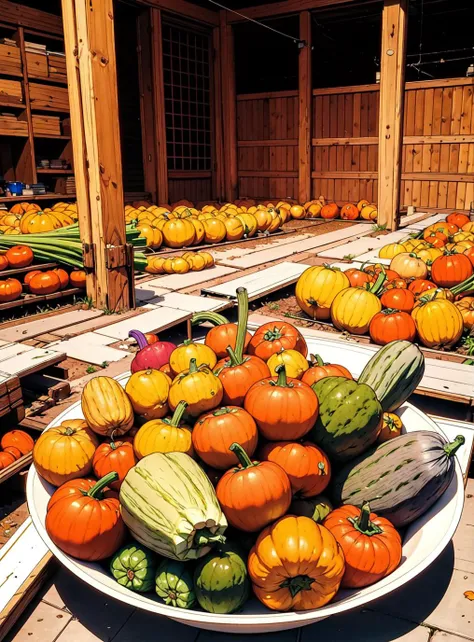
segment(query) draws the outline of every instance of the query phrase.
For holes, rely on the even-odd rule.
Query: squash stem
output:
[[[208,528],[203,528],[196,532],[194,540],[194,545],[198,547],[202,547],[210,545],[214,543],[225,543],[226,537],[222,535],[216,534],[212,534]]]
[[[103,489],[109,485],[113,482],[118,480],[119,476],[117,472],[113,471],[103,477],[85,494],[89,497],[97,499],[101,499]]]
[[[140,331],[136,330],[131,330],[128,334],[129,337],[135,339],[138,345],[140,350],[141,350],[146,347],[147,347],[148,343],[146,338],[144,334]]]
[[[204,322],[209,322],[216,326],[223,325],[229,323],[229,320],[224,316],[218,313],[214,312],[200,312],[194,314],[191,320],[191,324],[194,326]]]
[[[239,361],[239,360],[235,352],[230,345],[226,349],[226,350],[229,356],[230,364],[231,368],[242,364],[243,360],[243,359]]]
[[[278,330],[277,326],[276,328],[275,326],[273,330],[268,330],[264,335],[264,339],[267,341],[274,341],[282,338],[282,333]]]
[[[182,400],[177,405],[170,421],[168,425],[175,427],[179,427],[181,421],[188,404],[186,401]]]
[[[280,586],[282,588],[287,588],[293,599],[301,590],[310,590],[312,583],[316,580],[306,575],[298,575],[291,578],[286,579]]]
[[[234,442],[228,449],[233,452],[236,456],[243,469],[246,469],[257,465],[256,463],[252,462],[243,447],[239,443]]]
[[[386,279],[386,275],[385,270],[383,267],[377,278],[375,282],[369,289],[370,292],[374,294],[378,294]]]
[[[370,506],[368,502],[364,502],[361,508],[360,515],[356,518],[349,518],[348,521],[360,532],[368,536],[372,536],[383,532],[381,528],[374,524],[370,520]]]
[[[272,382],[273,385],[281,387],[290,387],[290,384],[288,384],[286,372],[286,368],[284,364],[279,364],[281,365],[276,366],[275,371],[277,375],[277,380],[276,382]]]
[[[189,370],[188,374],[192,374],[198,372],[198,370],[197,363],[195,358],[192,358],[190,361]]]
[[[325,365],[325,364],[323,360],[319,354],[315,354],[317,355],[310,355],[310,359],[312,364],[321,367]]]
[[[245,338],[247,330],[248,314],[248,294],[246,289],[239,287],[237,290],[238,314],[236,343],[235,346],[235,355],[240,365],[243,360],[243,355],[245,342]]]
[[[465,442],[465,440],[464,436],[460,435],[458,435],[453,442],[452,442],[448,444],[444,447],[444,450],[448,457],[452,457],[457,451]]]
[[[215,411],[214,410],[213,416],[221,416],[227,414],[228,414],[231,412],[229,408],[227,407],[222,407]]]

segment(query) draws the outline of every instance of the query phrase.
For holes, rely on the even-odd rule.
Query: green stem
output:
[[[192,358],[190,361],[189,371],[188,374],[192,374],[198,372],[198,370],[197,363],[195,358]]]
[[[286,368],[284,364],[279,364],[281,365],[276,366],[275,371],[277,375],[277,382],[270,381],[271,385],[282,387],[292,387],[292,384],[288,383],[287,378],[286,372]]]
[[[214,412],[213,415],[214,416],[221,416],[227,414],[228,414],[231,412],[230,408],[226,407],[222,407]]]
[[[239,360],[234,350],[231,346],[227,346],[226,350],[229,356],[230,366],[233,367],[240,365],[243,363],[243,359]]]
[[[448,457],[452,457],[457,451],[465,442],[465,440],[464,436],[460,435],[458,435],[453,442],[448,443],[445,447],[444,445],[444,450]]]
[[[204,528],[197,531],[194,538],[194,545],[198,547],[203,547],[215,543],[225,543],[226,539],[225,536],[221,535],[212,534],[208,528]]]
[[[218,313],[214,312],[200,312],[194,314],[191,320],[191,325],[198,325],[205,322],[209,322],[216,326],[223,325],[229,323],[228,319],[224,316]]]
[[[280,339],[282,336],[281,332],[280,332],[275,326],[273,330],[268,330],[264,335],[264,339],[267,341],[274,341]]]
[[[323,360],[319,354],[315,354],[317,355],[310,355],[310,360],[312,364],[312,365],[321,367],[325,365],[324,361]]]
[[[85,494],[89,497],[97,499],[101,499],[103,489],[109,485],[113,482],[118,480],[119,476],[117,472],[113,471],[103,477]]]
[[[386,274],[384,269],[383,267],[377,278],[374,284],[369,288],[369,292],[373,293],[374,294],[378,294],[386,279]]]
[[[246,469],[258,465],[258,463],[252,462],[246,452],[240,444],[234,442],[228,449],[233,452],[236,456],[243,469]]]
[[[188,404],[186,401],[182,400],[177,405],[171,419],[163,420],[169,425],[175,427],[179,427],[181,421]]]
[[[239,287],[237,290],[238,314],[236,343],[235,348],[235,355],[240,365],[243,360],[243,356],[248,318],[248,294],[246,288]]]
[[[316,580],[306,575],[299,575],[294,577],[286,579],[280,586],[282,588],[287,588],[293,599],[301,590],[310,590],[312,583]]]
[[[372,536],[383,532],[381,528],[374,524],[370,520],[370,506],[368,502],[364,502],[361,508],[360,516],[356,517],[351,517],[347,520],[360,532],[368,536]]]

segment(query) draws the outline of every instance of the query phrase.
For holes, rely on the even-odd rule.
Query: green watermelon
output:
[[[192,575],[189,569],[189,565],[173,560],[164,560],[159,566],[156,573],[155,584],[156,594],[163,599],[165,604],[180,608],[187,609],[192,607],[195,601],[195,596]]]
[[[153,587],[157,560],[155,554],[145,547],[138,543],[134,542],[123,547],[112,557],[110,564],[110,572],[119,584],[136,592],[149,592]]]
[[[310,434],[315,443],[332,459],[336,461],[347,461],[362,453],[375,442],[380,431],[383,411],[381,405],[372,389],[367,384],[361,384],[343,377],[326,377],[311,386],[319,399],[319,415],[315,425]]]

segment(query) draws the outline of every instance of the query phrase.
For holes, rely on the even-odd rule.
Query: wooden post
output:
[[[214,134],[213,138],[214,142],[213,158],[214,162],[213,173],[213,198],[220,201],[224,199],[225,187],[225,168],[223,142],[222,93],[221,58],[220,33],[220,28],[214,27],[212,34],[213,66],[214,126]]]
[[[299,51],[299,85],[298,89],[299,97],[299,148],[298,201],[303,204],[311,199],[311,165],[312,95],[312,90],[311,19],[311,15],[309,11],[304,11],[300,13],[300,39],[305,41],[305,45]]]
[[[232,26],[227,23],[227,14],[226,10],[220,10],[220,36],[221,58],[222,98],[223,138],[225,165],[225,198],[232,203],[238,196],[237,155],[236,97],[234,59],[234,43]]]
[[[84,264],[88,273],[87,290],[97,307],[117,311],[126,309],[134,305],[133,254],[132,248],[126,243],[116,68],[114,26],[113,0],[62,0],[66,58],[68,77],[79,222],[84,248]]]
[[[378,225],[386,225],[389,230],[398,229],[401,177],[401,156],[403,137],[403,125],[407,24],[407,0],[384,0],[382,23],[379,135],[378,187]]]
[[[151,9],[152,62],[152,71],[154,99],[155,133],[156,157],[157,183],[158,200],[159,204],[166,205],[169,199],[168,178],[166,136],[165,106],[162,41],[162,30],[161,9]]]

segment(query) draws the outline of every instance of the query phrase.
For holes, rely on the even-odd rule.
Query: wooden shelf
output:
[[[32,112],[43,112],[64,113],[69,113],[70,111],[69,109],[63,108],[64,109],[53,107],[36,107],[32,104],[31,107]]]
[[[60,175],[58,174],[65,175],[72,175],[74,174],[74,170],[70,169],[61,169],[41,168],[36,168],[37,174],[45,174]]]
[[[54,139],[66,140],[70,140],[72,136],[61,135],[57,135],[37,134],[33,134],[34,138]]]
[[[20,72],[16,72],[0,71],[0,76],[5,76],[19,78],[23,79],[23,74]]]
[[[0,100],[0,107],[12,108],[19,109],[26,109],[26,107],[25,103],[14,102],[8,101],[4,101]]]
[[[17,137],[28,138],[28,132],[17,132],[6,130],[1,129],[0,132],[0,136],[11,137]]]
[[[75,199],[77,195],[73,194],[66,194],[46,193],[48,194],[34,195],[26,195],[6,197],[0,197],[0,203],[7,202],[24,201],[49,200]]]
[[[54,300],[78,294],[85,294],[85,290],[78,288],[67,288],[69,289],[46,295],[26,295],[16,300],[9,302],[0,304],[0,311],[7,310],[16,307],[20,307],[26,305],[40,304]]]
[[[12,269],[0,271],[0,279],[8,278],[18,276],[16,275],[21,275],[33,270],[50,270],[54,268],[58,267],[58,263],[52,262],[41,264],[33,264],[27,267],[21,268]]]

